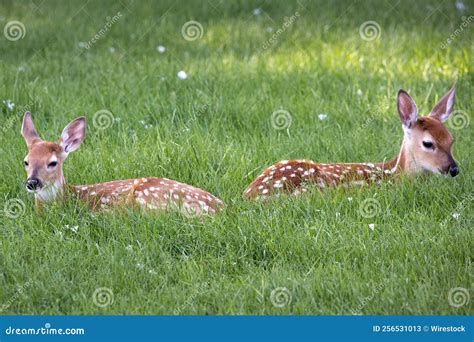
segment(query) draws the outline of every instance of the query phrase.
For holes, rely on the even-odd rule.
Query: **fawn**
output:
[[[317,163],[306,160],[287,160],[281,161],[269,167],[251,183],[244,192],[244,197],[250,199],[265,199],[272,195],[278,195],[282,192],[297,195],[308,190],[308,186],[312,184],[321,189],[330,186],[344,186],[380,183],[385,179],[401,174],[414,174],[422,172],[450,174],[453,178],[459,171],[451,151],[453,143],[452,136],[442,123],[447,120],[453,109],[455,94],[455,84],[440,100],[434,107],[428,116],[418,117],[417,106],[408,93],[403,90],[398,91],[397,106],[402,125],[404,136],[398,156],[391,161],[379,163]]]
[[[68,191],[87,203],[94,209],[107,208],[114,206],[133,206],[138,205],[144,208],[161,210],[178,209],[184,213],[194,215],[213,214],[223,207],[223,203],[220,199],[205,191],[192,186],[164,178],[158,178],[154,177],[113,181],[88,185],[70,186],[66,184],[62,169],[62,165],[69,153],[75,151],[81,144],[85,137],[86,121],[84,117],[77,118],[68,124],[63,130],[59,143],[49,142],[41,140],[34,126],[30,112],[26,112],[24,116],[21,131],[28,148],[28,153],[24,161],[25,168],[27,173],[26,190],[35,194],[36,207],[41,208],[44,203],[54,201]]]

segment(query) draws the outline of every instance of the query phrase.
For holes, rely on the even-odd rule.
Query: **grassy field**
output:
[[[463,2],[465,8],[453,1],[181,1],[8,1],[0,3],[0,28],[15,20],[21,22],[19,37],[0,35],[0,132],[0,314],[279,314],[472,314],[473,256],[473,199],[472,124],[468,125],[473,108],[472,29],[473,0]],[[416,101],[421,114],[426,114],[457,78],[457,120],[447,123],[456,140],[453,153],[461,168],[459,177],[418,177],[372,188],[336,189],[295,198],[280,198],[265,204],[242,200],[243,189],[267,166],[281,159],[304,158],[320,162],[381,161],[396,156],[403,135],[395,104],[398,88],[406,89]],[[65,163],[64,173],[69,184],[85,184],[117,179],[149,176],[166,177],[206,189],[224,200],[228,207],[215,218],[189,219],[178,214],[158,215],[132,210],[98,214],[69,203],[50,207],[42,216],[35,212],[33,200],[24,190],[26,147],[19,131],[24,110],[30,110],[42,139],[57,140],[65,124],[80,114],[88,117],[88,133],[84,144]],[[182,32],[183,24],[197,20],[197,40],[192,31]],[[272,121],[272,112],[286,110],[283,122]],[[366,21],[376,21],[375,31],[359,31]],[[187,73],[187,80],[177,77],[179,71]],[[368,199],[375,205],[366,209]]]

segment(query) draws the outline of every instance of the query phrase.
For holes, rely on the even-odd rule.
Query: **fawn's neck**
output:
[[[67,186],[62,172],[61,173],[60,178],[50,185],[42,189],[35,194],[35,203],[39,208],[43,203],[47,203],[55,201],[58,197],[62,197]]]

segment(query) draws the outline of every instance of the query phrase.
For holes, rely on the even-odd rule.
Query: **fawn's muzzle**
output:
[[[458,175],[459,171],[458,166],[455,164],[454,164],[449,167],[449,173],[452,177],[456,177],[454,176]]]
[[[35,178],[28,178],[25,185],[27,189],[27,190],[34,191],[35,191],[41,188],[42,185],[39,179]]]

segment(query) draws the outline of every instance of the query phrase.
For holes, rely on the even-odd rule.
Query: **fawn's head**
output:
[[[454,177],[458,174],[458,167],[452,155],[452,146],[454,141],[451,135],[443,123],[448,119],[452,112],[454,104],[455,94],[455,85],[438,102],[427,116],[419,117],[416,104],[410,96],[403,90],[398,91],[398,110],[405,136],[401,154],[404,154],[406,171],[410,173],[423,172],[427,172],[449,174]]]
[[[77,118],[68,124],[63,131],[59,143],[44,141],[40,138],[34,126],[30,112],[26,112],[23,119],[21,133],[25,140],[28,148],[28,153],[24,160],[24,163],[27,174],[27,179],[25,184],[27,191],[36,193],[42,200],[48,200],[55,196],[62,187],[64,180],[62,170],[62,165],[69,153],[77,149],[85,138],[85,133],[86,121],[84,117]]]

